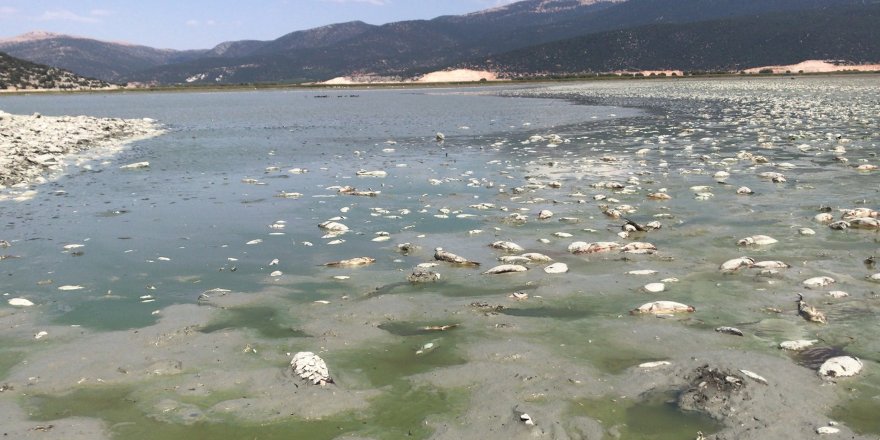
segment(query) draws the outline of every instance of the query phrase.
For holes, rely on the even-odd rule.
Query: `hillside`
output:
[[[0,51],[0,90],[54,89],[59,90],[92,89],[111,87],[111,85],[103,81],[82,77],[58,68],[34,63],[16,58]]]
[[[836,8],[832,13],[826,9],[777,13],[684,24],[662,24],[594,34],[513,51],[495,56],[488,60],[462,64],[470,67],[495,69],[506,76],[529,76],[537,74],[566,74],[623,70],[653,70],[676,69],[703,71],[735,71],[754,66],[795,63],[807,59],[829,59],[853,62],[874,62],[880,59],[880,11],[880,3],[865,6]]]

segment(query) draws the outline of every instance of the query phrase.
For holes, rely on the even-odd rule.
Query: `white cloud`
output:
[[[218,23],[214,19],[200,20],[194,19],[190,19],[185,22],[185,24],[190,27],[212,26],[216,26]]]
[[[113,15],[113,12],[109,10],[103,9],[94,9],[90,11],[90,15],[98,17],[103,17]]]
[[[102,21],[95,17],[85,16],[79,15],[71,11],[62,9],[47,10],[37,19],[41,21],[70,21],[82,23],[98,23]]]

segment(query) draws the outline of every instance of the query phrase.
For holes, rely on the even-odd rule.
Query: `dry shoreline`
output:
[[[65,166],[65,159],[70,155],[90,150],[103,150],[116,151],[125,143],[158,135],[162,132],[157,123],[149,118],[138,119],[102,118],[83,116],[61,116],[57,117],[43,116],[38,113],[31,115],[15,115],[0,111],[0,191],[9,188],[26,189],[29,185],[43,183],[49,175],[61,172]]]

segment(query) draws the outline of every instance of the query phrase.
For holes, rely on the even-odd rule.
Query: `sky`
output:
[[[86,37],[108,41],[124,42],[160,48],[183,49],[207,49],[225,41],[250,39],[272,40],[290,32],[341,22],[359,20],[372,24],[382,24],[401,20],[428,19],[443,15],[457,15],[511,3],[516,0],[254,0],[248,1],[212,0],[1,0],[0,5],[0,39],[12,37],[31,31],[45,31]]]

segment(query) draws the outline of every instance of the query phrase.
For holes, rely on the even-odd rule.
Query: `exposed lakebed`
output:
[[[2,201],[4,258],[0,383],[8,384],[0,403],[13,420],[3,432],[26,433],[38,426],[74,438],[175,438],[209,434],[214,439],[306,433],[311,437],[422,438],[573,437],[672,438],[717,432],[739,438],[804,437],[835,419],[843,432],[858,436],[878,433],[867,415],[878,405],[877,284],[865,278],[878,271],[863,262],[878,250],[876,229],[835,230],[813,219],[826,206],[837,221],[840,208],[879,208],[877,172],[856,167],[875,164],[880,132],[875,77],[842,77],[612,82],[507,89],[343,91],[318,98],[310,91],[4,97],[0,105],[6,112],[152,118],[165,126],[165,135],[137,142],[107,162],[68,168],[65,176],[40,186],[31,201]],[[728,407],[683,412],[675,402],[705,364],[741,378]],[[861,375],[831,381],[818,377],[813,361],[778,348],[780,341],[817,339],[819,362],[836,353],[858,357],[865,365]],[[527,272],[485,275],[507,253],[488,246],[503,239],[568,265],[566,273],[544,273],[548,263],[524,263]],[[325,360],[336,383],[313,387],[290,373],[291,353],[313,350]],[[482,264],[477,268],[437,261],[435,282],[408,283],[414,265],[432,262],[436,246]],[[617,251],[576,255],[567,249],[574,242],[652,242],[656,254],[628,254]],[[629,310],[657,299],[693,305],[695,312],[665,317],[629,315]],[[746,255],[755,260],[780,260],[792,266],[769,272],[747,267],[728,274],[718,269],[725,261]],[[812,323],[798,315],[798,293],[827,316],[827,324]],[[619,237],[625,216],[642,225],[659,220],[662,228]],[[759,233],[775,238],[774,244],[741,247],[736,242]],[[834,277],[832,286],[809,290],[800,283],[817,275]],[[351,230],[338,236],[317,227],[334,217]],[[373,264],[324,266],[356,257],[372,257]],[[376,194],[372,198],[338,191],[344,185]],[[6,305],[15,296],[36,304],[22,309]],[[661,420],[678,420],[668,430],[650,431]],[[714,331],[723,325],[738,328],[743,337]],[[760,177],[763,172],[782,172],[785,182]],[[122,170],[119,166],[144,161],[149,168]],[[664,291],[651,293],[643,287],[663,281]],[[518,413],[527,412],[537,425],[522,424]],[[759,374],[768,384],[746,377],[741,369]],[[669,361],[652,369],[638,366],[652,361]],[[847,297],[828,296],[831,290],[847,291]],[[745,185],[753,194],[736,194]]]

